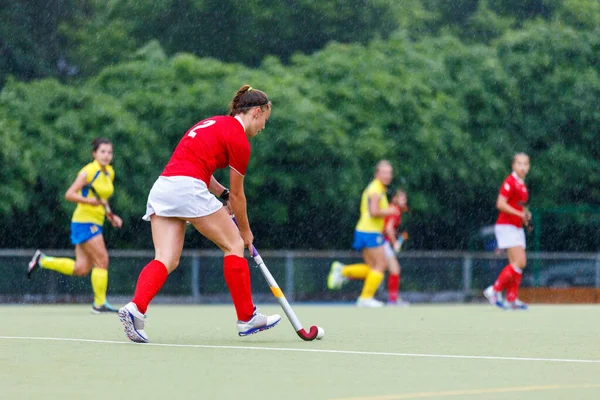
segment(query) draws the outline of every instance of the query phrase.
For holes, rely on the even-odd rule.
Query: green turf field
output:
[[[154,306],[150,309],[147,329],[152,345],[128,343],[116,315],[91,315],[88,306],[29,306],[0,306],[0,399],[237,399],[349,399],[358,400],[431,399],[600,399],[600,309],[593,306],[535,306],[526,312],[504,312],[487,305],[413,306],[409,308],[358,309],[350,306],[296,306],[295,310],[305,325],[316,324],[324,327],[327,332],[323,341],[301,342],[285,317],[274,329],[245,338],[237,337],[233,308],[228,306]],[[277,305],[261,308],[267,312],[281,312]]]

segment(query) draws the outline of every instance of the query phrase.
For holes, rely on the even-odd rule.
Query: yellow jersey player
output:
[[[360,218],[355,228],[353,248],[362,253],[365,264],[345,265],[337,261],[333,261],[328,278],[328,289],[339,289],[347,279],[364,280],[364,285],[361,294],[357,300],[357,307],[380,307],[384,304],[374,298],[375,293],[382,282],[387,263],[384,247],[384,239],[383,234],[385,217],[399,214],[398,209],[389,207],[386,191],[393,177],[393,169],[388,160],[381,160],[376,164],[374,178],[373,180],[362,193],[360,208]]]
[[[80,170],[75,180],[65,193],[65,197],[68,201],[78,203],[71,221],[71,240],[75,248],[75,260],[68,258],[59,258],[48,256],[37,249],[27,268],[27,273],[29,280],[34,271],[39,268],[53,270],[65,275],[85,276],[91,272],[91,282],[94,294],[93,313],[118,312],[106,301],[106,296],[108,277],[108,255],[102,232],[102,228],[106,217],[114,227],[120,228],[122,224],[121,218],[111,212],[108,202],[114,191],[113,183],[115,175],[113,168],[110,164],[113,157],[113,150],[111,142],[105,138],[97,138],[92,143],[92,151],[93,161]]]

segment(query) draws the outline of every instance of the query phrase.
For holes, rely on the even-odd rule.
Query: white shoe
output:
[[[254,314],[251,320],[246,322],[238,320],[237,324],[238,332],[239,336],[245,336],[257,333],[271,328],[278,324],[281,320],[281,316],[276,314],[274,315],[266,316],[260,313],[259,314],[256,308]]]
[[[484,290],[483,293],[484,295],[488,300],[490,304],[496,306],[500,308],[505,309],[505,308],[501,292],[496,292],[493,287],[494,286],[490,286]]]
[[[133,342],[142,343],[148,343],[149,339],[144,330],[146,316],[140,312],[134,303],[130,302],[117,311],[119,318],[123,325],[128,338]]]
[[[335,260],[331,265],[330,272],[328,276],[327,285],[330,290],[335,290],[340,289],[345,281],[344,277],[342,274],[342,270],[345,265]]]
[[[405,307],[409,307],[410,303],[401,299],[399,299],[395,301],[388,301],[387,304],[389,306],[407,308]]]
[[[363,298],[359,297],[356,303],[357,307],[372,308],[384,307],[384,303],[373,298]]]
[[[27,271],[26,269],[28,281],[32,278],[31,277],[32,273],[40,267],[39,263],[40,259],[45,255],[39,250],[36,250],[32,258],[28,264]]]
[[[506,309],[513,310],[526,310],[528,309],[528,305],[517,298],[514,302],[509,302],[507,301],[505,305]]]

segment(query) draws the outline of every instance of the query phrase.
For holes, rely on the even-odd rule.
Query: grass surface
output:
[[[153,345],[129,344],[116,315],[91,315],[88,306],[0,306],[0,399],[110,399],[133,398],[160,399],[340,399],[383,400],[406,399],[600,399],[600,347],[598,343],[600,327],[600,310],[593,306],[533,306],[528,312],[504,312],[487,305],[412,306],[408,308],[359,309],[349,306],[296,306],[295,310],[307,329],[310,324],[323,326],[327,332],[323,341],[303,342],[297,337],[286,318],[275,328],[246,338],[237,337],[233,308],[228,306],[151,306],[147,331]],[[282,313],[277,306],[267,306],[260,311]]]

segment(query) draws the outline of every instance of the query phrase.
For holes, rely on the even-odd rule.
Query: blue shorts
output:
[[[354,241],[352,246],[355,250],[360,251],[366,248],[373,248],[381,246],[384,244],[384,236],[380,233],[354,231]]]
[[[71,241],[73,245],[77,245],[83,243],[100,234],[102,234],[102,226],[96,224],[90,223],[81,223],[71,222]]]

